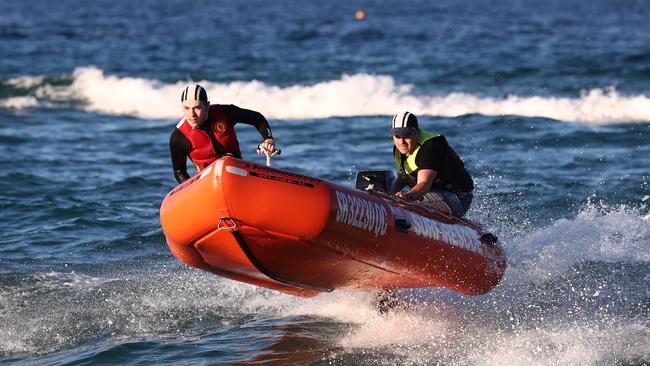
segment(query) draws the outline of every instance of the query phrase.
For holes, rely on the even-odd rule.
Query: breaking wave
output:
[[[284,87],[269,85],[259,81],[239,81],[220,83],[205,80],[197,81],[205,87],[213,102],[225,104],[231,103],[261,111],[268,118],[285,120],[376,115],[392,115],[397,111],[407,109],[417,114],[440,117],[454,117],[469,114],[496,115],[510,115],[547,118],[564,121],[591,124],[607,124],[629,122],[650,122],[650,97],[643,95],[622,95],[614,88],[585,90],[577,97],[521,96],[511,95],[504,97],[482,97],[467,93],[456,92],[445,95],[423,95],[413,94],[413,85],[397,84],[391,76],[360,74],[343,76],[338,80],[331,80],[309,85],[296,85]],[[189,81],[166,83],[156,80],[108,75],[98,68],[90,66],[76,69],[67,83],[52,81],[42,76],[20,77],[3,82],[12,90],[9,97],[0,100],[0,108],[21,109],[40,107],[52,107],[79,108],[86,111],[112,115],[124,115],[148,119],[176,119],[180,114],[178,103],[179,92]]]

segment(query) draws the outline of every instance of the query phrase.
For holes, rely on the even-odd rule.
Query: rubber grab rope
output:
[[[266,165],[267,167],[271,167],[271,158],[276,155],[280,155],[281,154],[281,150],[279,149],[274,149],[270,154],[268,151],[264,151],[264,153],[266,156]],[[257,148],[257,152],[259,153],[262,150],[261,147],[262,144],[259,144]]]

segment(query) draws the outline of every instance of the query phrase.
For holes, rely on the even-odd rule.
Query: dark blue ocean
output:
[[[0,364],[18,365],[649,365],[650,361],[650,7],[649,1],[509,0],[268,1],[74,0],[0,0]],[[166,193],[175,186],[168,150],[168,137],[181,114],[179,99],[183,87],[193,81],[205,86],[213,103],[230,103],[262,112],[269,120],[282,153],[272,161],[275,167],[352,185],[356,171],[392,168],[389,127],[392,114],[406,109],[418,115],[422,127],[445,134],[476,180],[475,201],[467,216],[487,225],[502,240],[511,263],[501,284],[489,294],[470,298],[440,289],[405,290],[398,293],[410,308],[380,317],[371,305],[373,294],[336,292],[305,300],[235,282],[186,267],[169,253],[159,221],[159,207]],[[261,137],[251,126],[237,126],[245,159],[264,163],[254,150]]]

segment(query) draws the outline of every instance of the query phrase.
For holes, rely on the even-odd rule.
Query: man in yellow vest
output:
[[[408,111],[396,114],[393,118],[391,134],[393,139],[395,163],[399,176],[391,190],[399,197],[407,200],[418,201],[422,204],[451,212],[455,217],[462,217],[470,207],[473,197],[473,180],[465,168],[464,163],[450,146],[443,135],[427,131],[419,128],[417,117]],[[410,187],[406,192],[401,191],[406,187]]]

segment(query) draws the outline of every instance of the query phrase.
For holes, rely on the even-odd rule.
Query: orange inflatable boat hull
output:
[[[227,278],[300,296],[308,297],[336,289],[358,291],[405,288],[442,287],[466,294],[476,295],[488,292],[500,282],[506,267],[506,259],[499,243],[481,241],[483,233],[478,225],[413,205],[384,194],[365,191],[323,180],[276,169],[225,156],[167,194],[161,206],[160,219],[171,252],[180,260],[189,265]]]

